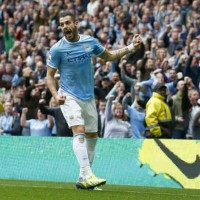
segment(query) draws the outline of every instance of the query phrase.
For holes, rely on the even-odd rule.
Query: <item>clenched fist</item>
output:
[[[132,42],[135,48],[135,50],[139,49],[141,45],[142,41],[142,40],[139,34],[135,34],[133,37],[133,38]]]
[[[131,44],[127,46],[127,47],[130,52],[134,52],[138,50],[141,46],[142,42],[142,40],[139,34],[135,34],[133,37],[132,42]]]

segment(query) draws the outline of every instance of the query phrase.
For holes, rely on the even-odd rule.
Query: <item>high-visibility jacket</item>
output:
[[[155,92],[154,91],[152,96],[147,103],[146,108],[146,113],[145,120],[147,127],[148,130],[156,137],[160,137],[164,136],[166,132],[170,134],[172,130],[172,117],[171,112],[169,107],[165,102],[165,98],[161,95]]]
[[[4,110],[4,108],[2,103],[0,101],[0,115]]]

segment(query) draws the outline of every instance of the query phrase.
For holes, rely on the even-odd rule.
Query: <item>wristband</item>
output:
[[[128,51],[133,53],[134,51],[135,53],[135,48],[132,42],[131,44],[127,46]]]

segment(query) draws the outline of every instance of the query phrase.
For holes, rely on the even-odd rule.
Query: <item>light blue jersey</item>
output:
[[[47,62],[48,67],[51,67],[59,70],[60,76],[60,88],[65,91],[78,98],[84,101],[86,100],[90,100],[94,98],[94,75],[93,68],[91,63],[91,59],[92,55],[99,56],[105,49],[96,39],[90,36],[80,35],[79,41],[75,42],[71,42],[67,41],[64,37],[57,42],[50,50],[49,55]]]

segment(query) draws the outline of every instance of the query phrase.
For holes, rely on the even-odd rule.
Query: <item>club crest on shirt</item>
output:
[[[74,118],[73,114],[72,116],[71,114],[69,117],[70,120],[73,120]]]
[[[89,51],[91,47],[90,46],[89,44],[84,44],[84,47],[86,51]]]

